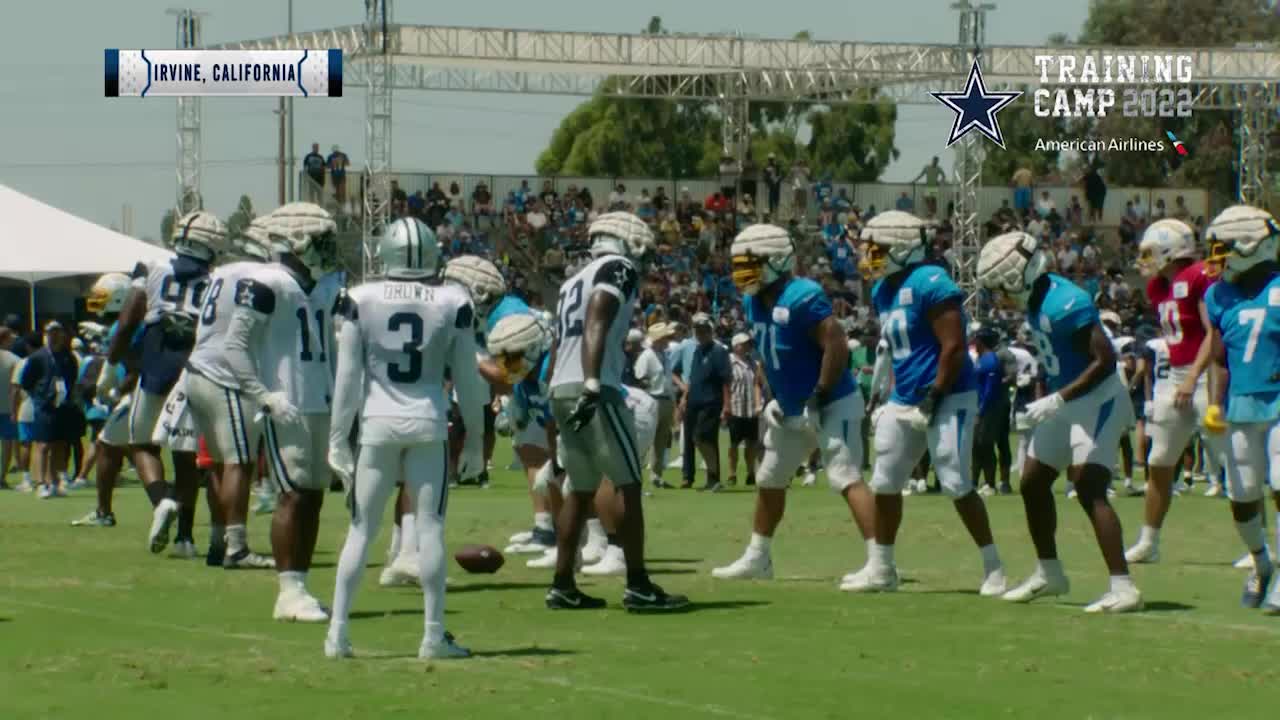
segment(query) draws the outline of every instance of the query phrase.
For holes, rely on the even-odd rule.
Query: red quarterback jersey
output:
[[[1201,322],[1199,305],[1214,279],[1206,275],[1203,262],[1197,261],[1177,273],[1170,282],[1162,276],[1156,276],[1149,281],[1147,288],[1147,297],[1158,316],[1163,336],[1168,346],[1171,367],[1191,366],[1208,331]]]

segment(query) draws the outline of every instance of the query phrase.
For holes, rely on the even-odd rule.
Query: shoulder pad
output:
[[[622,257],[615,257],[602,264],[597,268],[593,280],[594,284],[610,285],[616,287],[626,296],[631,296],[636,293],[638,284],[638,275],[633,265]]]

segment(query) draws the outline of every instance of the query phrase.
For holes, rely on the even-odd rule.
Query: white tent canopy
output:
[[[172,252],[111,230],[46,204],[4,185],[0,185],[0,276],[34,284],[46,279],[78,275],[93,275],[111,272],[129,272],[141,260],[165,260],[173,256]]]

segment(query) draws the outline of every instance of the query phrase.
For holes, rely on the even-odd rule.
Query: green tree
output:
[[[160,242],[161,245],[167,244],[172,235],[173,229],[176,222],[176,211],[172,208],[166,210],[162,217],[161,223]]]
[[[825,109],[815,109],[807,116],[812,133],[807,148],[808,161],[817,178],[829,177],[833,180],[847,182],[868,182],[877,180],[883,171],[899,154],[894,144],[894,128],[897,112],[896,104],[886,101],[876,103],[836,106]]]
[[[1244,43],[1275,41],[1280,35],[1280,21],[1270,0],[1186,0],[1158,2],[1135,0],[1094,0],[1080,38],[1082,44],[1098,46],[1135,46],[1178,47],[1229,46]],[[1235,149],[1224,146],[1226,138],[1235,143],[1238,130],[1234,111],[1194,110],[1191,118],[1124,118],[1117,113],[1101,119],[1078,121],[1079,130],[1107,137],[1136,137],[1163,138],[1166,130],[1192,142],[1192,156],[1185,160],[1173,153],[1100,153],[1109,181],[1116,184],[1161,185],[1208,187],[1216,207],[1229,203],[1235,193]]]
[[[242,195],[236,209],[228,218],[226,223],[228,234],[233,237],[239,236],[256,216],[253,208],[251,198],[247,195]]]
[[[984,161],[982,180],[983,184],[1001,186],[1009,184],[1015,171],[1020,168],[1028,168],[1038,177],[1043,177],[1058,169],[1061,154],[1056,150],[1036,150],[1037,141],[1043,138],[1059,138],[1065,131],[1065,123],[1060,119],[1036,117],[1031,99],[1025,96],[999,113],[998,120],[1005,143],[1004,151],[991,145]]]

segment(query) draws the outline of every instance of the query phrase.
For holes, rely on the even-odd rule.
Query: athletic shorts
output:
[[[168,395],[159,395],[148,392],[139,387],[135,392],[131,405],[128,425],[129,439],[129,444],[135,446],[147,446],[155,444],[153,436]]]
[[[129,444],[128,422],[134,393],[130,393],[119,400],[110,411],[98,439],[110,447],[126,448]]]
[[[871,487],[878,494],[900,494],[925,451],[929,452],[935,474],[945,493],[952,498],[964,497],[973,491],[972,460],[977,411],[977,392],[970,391],[947,396],[936,407],[932,423],[926,430],[917,430],[900,418],[913,407],[892,402],[885,405],[873,430],[876,455]]]
[[[198,373],[187,373],[188,413],[194,419],[196,431],[203,436],[210,455],[215,463],[228,463],[240,465],[251,465],[256,461],[258,440],[262,432],[262,421],[256,408],[236,390],[224,388]]]
[[[87,424],[83,410],[77,405],[65,405],[58,408],[55,414],[55,439],[60,442],[76,443],[84,437],[87,429]]]
[[[50,443],[61,440],[59,436],[57,418],[54,412],[37,409],[33,416],[33,421],[29,423],[30,441],[36,443]]]
[[[559,428],[558,445],[568,477],[568,485],[571,492],[594,492],[600,485],[602,478],[607,477],[616,486],[641,482],[642,477],[639,451],[632,413],[628,412],[623,398],[617,389],[606,387],[601,390],[600,399],[594,416],[581,430],[575,431],[569,427],[568,420],[578,400],[577,393],[568,392],[558,397],[553,392],[551,410]]]
[[[766,420],[763,441],[764,450],[756,474],[757,486],[768,489],[785,489],[800,466],[807,461],[815,448],[820,450],[830,487],[841,493],[850,486],[863,481],[862,469],[863,445],[860,428],[865,409],[860,393],[853,392],[828,404],[821,412],[821,427],[816,432],[813,426],[799,417],[785,425],[774,425]]]
[[[268,417],[264,422],[264,430],[268,468],[279,492],[324,491],[330,487],[331,471],[327,462],[329,439],[330,417],[328,413],[303,414],[299,422],[291,423],[280,423]]]
[[[675,406],[675,401],[669,397],[655,397],[658,407],[658,413],[655,434],[654,447],[664,451],[671,446]]]
[[[160,416],[157,421],[152,437],[152,444],[168,448],[173,452],[195,453],[198,449],[198,435],[194,419],[190,410],[187,390],[189,373],[184,371],[178,378],[166,399]]]
[[[18,422],[18,439],[21,444],[28,444],[34,441],[34,432],[33,423],[27,422]]]
[[[1280,422],[1272,423],[1251,423],[1231,424],[1223,442],[1226,446],[1226,473],[1228,497],[1234,502],[1247,503],[1262,499],[1265,486],[1269,484],[1273,491],[1280,492]]]
[[[534,421],[529,421],[524,428],[516,431],[513,442],[514,447],[532,446],[546,451],[548,447],[546,428]]]
[[[719,404],[696,407],[687,407],[684,419],[684,428],[696,442],[707,443],[716,443],[719,436],[722,408]]]
[[[0,441],[8,441],[18,439],[18,430],[17,425],[7,413],[0,416]]]
[[[1118,456],[1120,439],[1132,425],[1133,413],[1128,393],[1118,376],[1111,376],[1085,395],[1065,404],[1055,416],[1034,428],[1028,455],[1059,472],[1065,471],[1069,467],[1097,465],[1113,470]]]
[[[742,443],[755,444],[760,438],[759,432],[760,420],[759,416],[753,417],[738,417],[730,416],[728,423],[728,428],[731,445],[737,445]]]
[[[1173,392],[1181,383],[1180,375],[1185,378],[1185,369],[1177,368],[1172,371],[1168,382],[1163,385],[1169,390],[1154,396],[1150,406],[1151,413],[1146,422],[1146,433],[1151,438],[1148,465],[1155,467],[1172,467],[1179,463],[1186,448],[1200,428],[1199,419],[1204,416],[1209,404],[1207,378],[1202,376],[1193,396],[1191,406],[1183,409],[1175,407]],[[1203,433],[1207,453],[1220,463],[1225,451],[1223,436]]]

